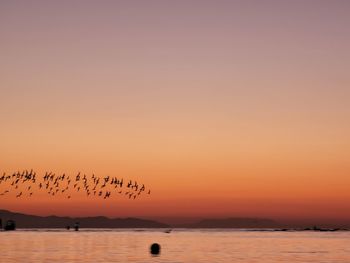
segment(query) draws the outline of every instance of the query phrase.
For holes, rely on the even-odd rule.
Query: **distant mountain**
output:
[[[275,228],[280,226],[280,224],[270,219],[258,218],[226,218],[224,219],[205,219],[193,224],[187,225],[187,227],[196,228]]]
[[[113,219],[101,216],[95,217],[83,217],[75,218],[67,217],[49,216],[45,217],[32,215],[28,215],[19,213],[12,212],[5,210],[0,210],[0,219],[2,219],[3,226],[7,220],[11,219],[16,221],[17,228],[64,228],[67,226],[73,226],[75,222],[79,222],[81,228],[169,228],[169,225],[150,220],[141,219],[135,218],[115,218]]]

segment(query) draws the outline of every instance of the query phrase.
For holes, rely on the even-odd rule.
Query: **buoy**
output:
[[[150,253],[153,255],[158,255],[160,252],[160,245],[156,243],[153,243],[150,248]]]

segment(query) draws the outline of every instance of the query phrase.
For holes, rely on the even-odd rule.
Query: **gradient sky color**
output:
[[[109,202],[80,198],[68,202],[62,199],[37,197],[18,200],[12,196],[0,198],[0,208],[38,214],[81,215],[191,217],[262,216],[279,218],[305,218],[350,219],[350,51],[350,2],[344,0],[320,1],[205,1],[132,1],[2,1],[0,6],[0,172],[11,172],[20,169],[74,173],[78,171],[103,176],[109,174],[143,181],[152,188],[152,196],[135,202],[118,198]]]

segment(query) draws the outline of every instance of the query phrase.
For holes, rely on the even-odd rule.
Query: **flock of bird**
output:
[[[12,190],[16,191],[16,197],[18,198],[26,196],[30,197],[39,191],[43,191],[52,196],[63,195],[69,200],[76,192],[85,193],[88,197],[93,196],[99,197],[105,199],[111,198],[112,195],[122,195],[130,199],[135,199],[139,197],[144,193],[150,195],[151,191],[144,186],[146,185],[130,180],[126,181],[122,178],[108,176],[100,178],[93,174],[89,176],[79,173],[73,176],[65,175],[67,174],[57,175],[51,172],[46,172],[44,176],[40,177],[32,170],[26,170],[21,172],[17,172],[7,175],[5,172],[0,178],[0,184],[6,184],[9,188],[0,193],[1,196],[11,193]]]

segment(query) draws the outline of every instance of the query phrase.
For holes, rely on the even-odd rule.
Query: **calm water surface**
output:
[[[260,232],[237,230],[175,230],[168,234],[161,230],[82,230],[78,232],[55,230],[19,230],[12,232],[0,232],[0,262],[9,263],[16,262],[24,262],[28,263],[35,262],[111,262],[187,262],[191,263],[204,262],[247,262],[252,263],[257,262],[261,263],[286,262],[335,262],[350,263],[350,232],[344,232]],[[154,257],[149,254],[149,245],[157,241],[161,246],[161,256]]]

